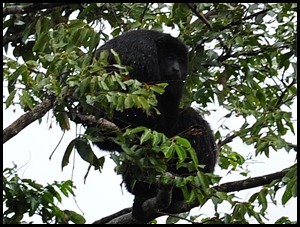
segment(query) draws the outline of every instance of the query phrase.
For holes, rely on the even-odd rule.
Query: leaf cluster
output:
[[[81,224],[85,223],[85,219],[80,215],[73,211],[67,210],[63,210],[57,206],[57,203],[62,203],[62,195],[66,197],[70,195],[75,196],[74,191],[75,187],[70,180],[61,182],[54,181],[54,183],[44,186],[31,179],[23,179],[18,176],[17,171],[17,167],[16,165],[12,168],[7,168],[3,170],[3,203],[7,208],[3,214],[3,224],[19,224],[23,223],[24,215],[28,213],[29,217],[39,215],[44,223],[53,224],[66,224],[71,222],[77,224]]]

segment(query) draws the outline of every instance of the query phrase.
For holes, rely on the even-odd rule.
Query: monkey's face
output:
[[[163,54],[159,56],[160,72],[162,82],[166,82],[169,84],[165,91],[170,95],[177,96],[181,96],[182,92],[183,85],[187,75],[187,64],[188,66],[187,59],[182,58],[182,55],[178,55],[178,56],[171,52],[166,53],[168,54]]]
[[[187,69],[187,63],[185,59],[181,58],[178,57],[173,54],[168,54],[170,55],[165,56],[161,61],[160,69],[162,77],[166,82],[179,81],[183,81],[186,79]]]
[[[169,95],[179,97],[182,95],[182,89],[187,75],[188,61],[188,50],[187,46],[178,39],[173,37],[169,35],[164,35],[156,40],[156,45],[158,60],[160,75],[160,82],[166,82],[169,84],[165,92],[169,97]]]

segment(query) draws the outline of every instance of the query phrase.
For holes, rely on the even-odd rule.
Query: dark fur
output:
[[[197,154],[198,161],[200,165],[205,165],[203,171],[207,173],[213,173],[217,159],[217,149],[215,141],[214,135],[207,121],[203,119],[201,115],[194,109],[190,107],[180,111],[179,115],[178,120],[175,127],[172,132],[172,135],[179,135],[184,138],[188,139],[192,146],[195,150]],[[141,209],[140,207],[146,200],[156,196],[157,194],[157,185],[153,184],[150,185],[144,182],[136,182],[133,190],[130,186],[133,180],[129,173],[125,178],[125,184],[127,188],[131,193],[135,195],[135,199],[133,207],[133,211],[136,217],[142,218],[143,214],[140,213]],[[169,165],[168,172],[181,176],[187,176],[193,173],[188,172],[186,168],[175,169],[175,165]],[[184,199],[181,189],[174,187],[172,193],[172,201],[171,205]]]
[[[207,122],[192,108],[188,108],[179,112],[179,104],[182,93],[184,82],[187,75],[188,53],[188,48],[178,39],[166,34],[154,31],[142,30],[127,32],[107,42],[98,50],[97,55],[104,50],[114,49],[119,55],[123,65],[130,65],[133,69],[130,73],[131,77],[140,81],[151,84],[162,82],[166,82],[169,84],[164,94],[158,97],[158,108],[161,113],[161,116],[155,114],[147,117],[143,111],[135,109],[127,110],[121,113],[116,113],[116,117],[113,121],[118,127],[122,129],[128,126],[134,127],[139,126],[146,126],[154,130],[165,133],[169,137],[176,135],[180,135],[188,139],[196,151],[199,159],[199,164],[205,164],[204,172],[213,172],[216,161],[216,147],[213,134]],[[137,215],[140,209],[140,205],[147,199],[156,196],[157,188],[154,184],[150,185],[144,182],[136,182],[133,188],[131,186],[134,180],[129,170],[123,177],[128,191],[135,195],[135,201],[133,207],[133,213]],[[115,150],[122,152],[120,147],[110,142],[105,141],[96,143],[98,147],[104,150]],[[174,188],[172,202],[183,200],[183,195],[179,189]],[[179,175],[189,175],[186,169],[182,169],[176,170],[174,166],[170,165],[168,171],[173,172]],[[115,63],[114,58],[111,54],[108,59],[111,64]]]
[[[178,108],[183,89],[184,81],[187,75],[188,59],[188,50],[185,44],[178,39],[166,34],[160,32],[148,30],[136,30],[127,32],[109,41],[99,48],[97,55],[104,50],[114,49],[119,55],[123,65],[131,66],[133,69],[130,73],[131,78],[136,79],[142,82],[153,84],[161,82],[166,82],[169,84],[164,94],[158,97],[158,108],[161,113],[160,116],[154,115],[149,117],[141,110],[126,110],[120,114],[116,113],[116,117],[125,121],[116,122],[120,128],[124,128],[131,124],[133,127],[140,126],[146,126],[161,132],[168,134],[171,125],[168,123],[174,123],[178,115]],[[108,59],[111,64],[115,63],[114,57],[111,53]],[[178,68],[173,68],[172,62],[178,63]],[[171,68],[166,66],[170,66],[166,59],[171,59]]]
[[[180,112],[178,122],[173,130],[173,134],[176,135],[178,134],[183,137],[189,140],[190,143],[197,153],[198,160],[199,164],[205,165],[203,172],[209,173],[213,173],[216,162],[217,157],[216,156],[216,145],[214,135],[207,121],[203,119],[203,118],[196,110],[191,107],[188,107]]]

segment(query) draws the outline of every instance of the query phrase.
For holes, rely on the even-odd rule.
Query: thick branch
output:
[[[172,192],[174,185],[175,184],[159,184],[156,197],[151,198],[143,202],[141,209],[139,212],[139,214],[135,214],[135,217],[143,223],[146,223],[154,219],[159,216],[161,216],[160,211],[167,209],[170,205],[172,201]]]
[[[32,4],[22,5],[18,5],[8,6],[3,8],[3,17],[4,17],[10,14],[24,14],[32,12],[36,12],[36,11],[44,9],[48,9],[64,5],[69,5],[70,3],[66,4],[68,3],[31,3]]]
[[[222,141],[218,141],[220,142],[217,144],[218,149],[217,147],[217,150],[221,149],[219,148],[226,144],[232,142],[235,137],[236,139],[237,135],[235,134],[233,134],[227,137]]]
[[[218,191],[225,192],[230,192],[239,191],[252,188],[269,184],[273,181],[282,179],[285,175],[288,170],[284,169],[282,171],[262,176],[251,178],[244,180],[237,181],[225,183],[212,188]],[[184,201],[174,203],[160,214],[158,212],[155,216],[155,218],[162,216],[166,214],[177,214],[190,211],[191,209],[200,205],[197,201],[189,204]],[[126,208],[126,213],[112,220],[110,218],[109,224],[116,223],[120,224],[123,223],[136,223],[136,220],[132,216],[130,208]],[[105,218],[94,222],[94,224],[98,224],[101,220],[105,220]],[[144,202],[143,206],[148,203],[148,200]],[[149,199],[152,200],[153,198]],[[105,222],[100,222],[103,223]]]
[[[29,111],[20,117],[14,122],[3,130],[3,144],[10,139],[16,135],[26,127],[33,122],[42,117],[51,109],[53,104],[50,100],[45,100],[40,104],[35,107],[30,111]]]
[[[274,173],[262,176],[251,178],[249,178],[245,180],[231,182],[222,184],[218,186],[213,187],[214,189],[218,191],[225,192],[239,191],[256,187],[264,185],[269,184],[274,180],[282,179],[285,175],[287,171],[286,169],[279,172]]]
[[[91,115],[85,115],[78,113],[75,115],[81,120],[78,122],[78,120],[77,119],[76,123],[89,123],[89,124],[92,123],[97,125],[101,125],[101,127],[108,128],[113,131],[117,132],[121,132],[119,128],[115,124],[110,121],[106,120],[105,118],[101,118],[97,119],[95,116]]]
[[[279,172],[274,173],[262,176],[251,178],[244,180],[237,181],[225,183],[218,186],[213,187],[215,190],[223,192],[230,192],[239,191],[252,188],[269,184],[274,180],[278,180],[283,178],[287,171],[286,169]],[[199,206],[199,205],[198,201],[193,202],[192,204],[188,204],[184,201],[177,203],[171,207],[169,207],[166,211],[166,213],[176,214],[189,211],[193,208]]]
[[[132,209],[130,208],[126,208],[122,210],[113,214],[103,218],[94,222],[93,224],[103,224],[107,223],[112,220],[120,216],[125,215],[131,212]]]

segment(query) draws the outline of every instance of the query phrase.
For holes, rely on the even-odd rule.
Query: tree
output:
[[[292,107],[296,101],[297,93],[297,41],[296,36],[297,4],[291,3],[262,4],[224,3],[174,3],[170,4],[156,3],[93,3],[89,4],[45,3],[36,4],[26,3],[6,3],[3,8],[4,84],[4,98],[5,108],[18,105],[25,113],[3,131],[3,143],[8,141],[33,122],[42,120],[43,116],[50,112],[63,131],[70,130],[74,122],[79,125],[89,122],[99,123],[104,131],[115,129],[115,125],[107,119],[93,116],[89,106],[97,106],[105,109],[108,116],[125,108],[138,107],[147,110],[155,107],[155,102],[150,101],[154,95],[163,91],[165,85],[160,84],[152,85],[150,90],[142,84],[126,78],[127,70],[120,62],[116,66],[120,71],[108,74],[106,56],[101,56],[100,60],[96,60],[94,56],[95,51],[104,41],[125,31],[139,28],[160,30],[171,29],[178,32],[179,36],[190,48],[190,69],[181,105],[187,106],[194,105],[204,114],[210,115],[208,107],[214,104],[215,110],[223,108],[225,114],[217,120],[222,120],[218,128],[214,129],[219,151],[219,167],[228,173],[238,172],[245,178],[235,182],[219,183],[223,176],[201,173],[183,180],[200,184],[200,190],[188,192],[186,201],[168,209],[156,216],[169,215],[168,222],[176,222],[181,218],[191,222],[210,223],[249,223],[249,218],[254,218],[255,222],[263,223],[268,209],[268,200],[277,205],[276,196],[279,190],[284,190],[280,203],[285,204],[292,198],[297,196],[297,169],[296,162],[287,168],[279,167],[276,173],[271,173],[266,170],[263,176],[249,178],[250,174],[247,170],[247,162],[259,155],[270,157],[271,152],[284,151],[296,157],[297,144],[285,138],[288,133],[296,134],[295,126],[296,119],[292,115]],[[76,151],[90,166],[86,174],[88,176],[91,167],[101,171],[105,162],[105,156],[97,157],[89,142],[96,139],[92,132],[81,130],[65,149],[62,161],[62,168],[68,165],[71,153]],[[34,209],[25,206],[26,202],[32,202],[35,196],[19,202],[26,208],[17,210],[13,208],[15,188],[11,183],[20,184],[28,183],[37,192],[50,186],[36,186],[35,182],[17,177],[4,181],[4,202],[8,209],[4,213],[4,223],[20,223],[25,213],[32,215],[39,213]],[[131,147],[127,139],[132,135],[140,137],[141,143],[148,141],[152,142],[151,150],[160,149],[159,144],[153,142],[163,135],[146,129],[136,128],[119,136],[118,142],[129,152]],[[95,223],[135,223],[130,207],[108,217],[95,221]],[[191,208],[204,205],[208,201],[213,201],[215,213],[212,217],[203,217],[187,216]],[[50,209],[51,217],[56,217],[56,222],[61,223],[72,221],[76,223],[84,222],[81,216],[73,212],[63,211],[55,213],[55,209]],[[251,156],[247,157],[241,150],[235,150],[232,145],[239,140],[252,149]],[[236,191],[254,188],[260,186],[246,201],[235,196]],[[219,212],[218,208],[223,201],[232,205],[232,213]],[[117,172],[122,170],[121,158],[127,158],[113,153],[110,155],[117,164]],[[286,217],[278,217],[277,223],[293,223]],[[52,197],[60,198],[57,191],[49,190]],[[236,119],[236,125],[227,125],[226,120]],[[176,184],[183,183],[172,179],[162,179]],[[159,168],[160,163],[154,163],[152,168]],[[55,181],[54,186],[65,188]],[[134,158],[130,160],[134,166],[137,162]],[[32,192],[26,185],[25,192]],[[85,105],[77,107],[79,101]],[[70,190],[71,183],[66,186]],[[178,145],[184,147],[183,143]]]

